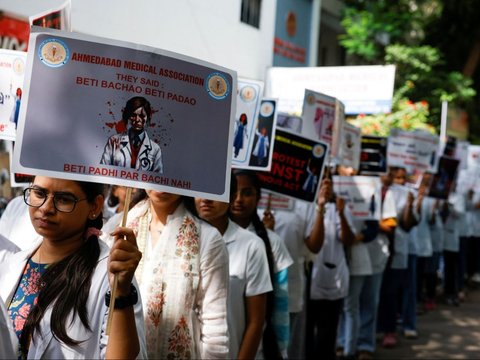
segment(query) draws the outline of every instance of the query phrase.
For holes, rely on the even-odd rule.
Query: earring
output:
[[[95,219],[97,215],[95,214],[91,214],[90,217],[91,220],[94,220]]]

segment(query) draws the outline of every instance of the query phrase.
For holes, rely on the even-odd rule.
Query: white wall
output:
[[[240,22],[240,0],[77,0],[72,0],[72,25],[73,31],[147,45],[199,58],[237,71],[239,76],[263,80],[266,68],[273,63],[273,44],[276,0],[262,0],[262,6],[260,30]],[[0,9],[28,15],[45,10],[44,6],[62,4],[63,0],[0,0]]]

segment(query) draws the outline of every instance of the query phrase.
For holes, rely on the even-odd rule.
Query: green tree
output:
[[[457,69],[449,67],[439,48],[426,43],[427,29],[440,21],[445,13],[443,1],[436,0],[424,1],[402,0],[394,2],[381,0],[377,1],[369,0],[359,1],[347,0],[342,24],[346,33],[340,37],[340,42],[349,56],[349,63],[360,64],[396,64],[396,78],[392,114],[382,114],[366,118],[371,121],[386,122],[379,128],[385,128],[385,124],[392,126],[412,125],[408,122],[395,121],[391,119],[402,118],[406,109],[405,104],[423,104],[427,106],[416,106],[408,108],[409,119],[420,124],[431,124],[438,129],[440,124],[441,102],[446,99],[451,104],[462,107],[468,107],[476,93],[473,87],[473,81]],[[422,110],[415,114],[416,109]],[[394,115],[399,112],[399,116]]]

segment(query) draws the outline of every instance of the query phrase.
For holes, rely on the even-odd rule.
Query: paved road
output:
[[[480,289],[475,289],[468,292],[466,300],[458,307],[448,306],[440,302],[436,310],[418,316],[417,319],[419,338],[414,340],[408,340],[399,335],[399,343],[396,348],[390,349],[383,349],[380,342],[375,355],[375,359],[480,359]]]

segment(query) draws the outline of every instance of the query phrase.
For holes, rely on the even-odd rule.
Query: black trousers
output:
[[[445,295],[450,296],[458,296],[458,273],[459,253],[445,250],[443,254],[444,258],[444,291]]]
[[[306,344],[307,359],[316,359],[335,360],[336,356],[335,354],[336,346],[337,330],[341,311],[343,303],[343,298],[336,300],[309,300],[307,310],[307,325],[306,334],[307,346]]]

